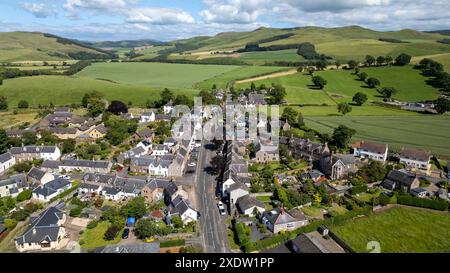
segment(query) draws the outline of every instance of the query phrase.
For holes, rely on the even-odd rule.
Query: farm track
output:
[[[292,69],[290,70],[279,72],[274,73],[261,76],[254,77],[242,80],[237,81],[235,82],[236,84],[245,83],[256,81],[269,79],[281,77],[296,74],[297,72],[297,70],[296,69]]]

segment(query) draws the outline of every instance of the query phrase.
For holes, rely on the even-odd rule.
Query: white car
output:
[[[217,206],[218,206],[219,211],[220,215],[226,215],[225,207],[224,206],[222,202],[220,201],[219,201]]]
[[[67,180],[69,180],[71,179],[71,177],[67,175],[64,175],[60,177]]]

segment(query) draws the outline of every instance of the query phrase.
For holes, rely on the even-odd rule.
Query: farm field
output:
[[[413,57],[411,61],[414,65],[415,64],[419,63],[422,59],[427,58],[433,59],[434,60],[442,64],[443,64],[444,68],[445,71],[450,72],[450,53],[443,53],[445,54],[440,54],[430,55],[418,57]]]
[[[311,83],[311,77],[302,73],[297,73],[292,75],[269,79],[257,81],[253,82],[258,86],[264,84],[269,87],[272,83],[279,84],[286,88],[287,95],[286,99],[289,104],[313,104],[322,105],[320,104],[334,105],[335,103],[326,93],[321,90],[314,89],[308,88]],[[250,88],[251,82],[246,83],[241,83],[234,86],[238,89],[243,88]]]
[[[379,106],[367,104],[361,106],[352,106],[352,111],[345,116],[417,116],[422,114],[415,112],[402,110],[398,109]],[[342,116],[342,114],[337,112],[337,106],[306,106],[302,107],[294,106],[293,108],[301,112],[305,116]]]
[[[319,71],[314,74],[320,76],[327,80],[327,84],[324,89],[326,92],[312,88],[311,76],[301,73],[291,75],[277,78],[255,81],[256,86],[263,84],[270,86],[272,83],[281,84],[286,88],[287,94],[286,98],[289,104],[315,104],[320,105],[325,104],[332,105],[336,102],[351,102],[354,94],[358,92],[365,93],[371,101],[381,101],[382,98],[375,89],[368,88],[364,82],[360,81],[352,71],[346,70],[328,70],[326,71]],[[399,92],[393,97],[399,100],[412,102],[426,100],[432,100],[437,98],[439,93],[438,90],[426,84],[427,78],[421,75],[419,70],[415,70],[412,66],[398,67],[386,67],[362,68],[361,71],[365,72],[371,77],[375,77],[381,81],[381,87],[395,87]],[[236,88],[249,88],[251,83],[236,84]]]
[[[243,66],[230,71],[229,71],[206,80],[198,83],[196,87],[200,89],[211,89],[214,83],[219,88],[225,89],[230,81],[252,77],[270,73],[273,73],[281,71],[288,70],[288,68],[284,67],[255,66]]]
[[[165,87],[151,87],[143,85],[124,84],[84,77],[75,76],[71,77],[63,76],[37,76],[33,77],[28,77],[5,80],[0,88],[0,95],[7,96],[10,107],[16,107],[19,101],[26,98],[30,105],[35,107],[40,104],[47,105],[51,102],[57,105],[69,105],[72,103],[81,103],[81,99],[85,93],[93,91],[99,91],[105,94],[106,98],[110,100],[116,99],[126,102],[132,101],[133,105],[140,106],[145,105],[147,99],[154,100],[159,99],[161,90]],[[191,96],[198,94],[197,90],[185,88],[187,89],[170,89],[176,94],[182,93]]]
[[[251,64],[258,65],[262,65],[266,63],[266,62],[283,61],[296,62],[304,60],[303,56],[298,55],[296,49],[291,49],[287,50],[274,51],[258,52],[254,52],[242,53],[237,59],[245,62]]]
[[[154,87],[181,88],[192,88],[196,83],[238,68],[238,66],[212,65],[169,64],[167,63],[97,63],[88,67],[76,75],[82,77],[88,77],[94,79],[105,79],[124,84],[141,85]]]
[[[334,227],[333,231],[357,252],[369,252],[366,248],[368,242],[372,241],[376,241],[380,243],[382,253],[413,253],[450,252],[450,216],[446,213],[442,213],[422,210],[413,208],[397,207],[384,212],[361,218],[349,221],[345,224]]]
[[[412,115],[410,116],[326,116],[318,117],[306,116],[305,121],[307,126],[321,132],[332,133],[334,128],[338,127],[340,124],[345,125],[358,131],[352,140],[363,140],[383,142],[389,144],[391,149],[399,149],[403,146],[429,150],[438,155],[445,156],[450,156],[450,144],[448,136],[450,135],[450,115],[441,116],[423,115]]]
[[[27,122],[31,124],[32,124],[37,121],[36,117],[37,113],[37,111],[31,110],[19,110],[17,114],[15,114],[12,112],[0,112],[0,128],[11,128]]]

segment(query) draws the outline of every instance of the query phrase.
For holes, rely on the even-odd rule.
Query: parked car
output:
[[[224,206],[222,202],[220,200],[218,203],[218,207],[220,215],[226,215],[225,207]]]
[[[128,239],[129,237],[130,229],[126,228],[123,232],[122,237],[122,239]]]
[[[64,175],[60,177],[67,180],[69,180],[71,179],[71,177],[67,175]]]

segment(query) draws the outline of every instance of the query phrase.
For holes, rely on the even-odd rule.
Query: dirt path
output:
[[[292,70],[283,71],[256,77],[246,79],[237,81],[235,83],[239,84],[240,83],[245,83],[262,80],[268,79],[281,77],[291,75],[297,73],[297,69],[290,69]]]

